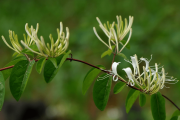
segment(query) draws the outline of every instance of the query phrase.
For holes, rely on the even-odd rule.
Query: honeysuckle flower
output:
[[[28,35],[31,39],[30,43],[34,41],[37,46],[37,47],[39,51],[39,52],[34,51],[34,50],[29,47],[28,46],[28,41],[27,43],[23,41],[20,42],[26,47],[26,48],[35,53],[42,56],[47,57],[56,57],[60,55],[66,51],[68,47],[69,43],[69,30],[67,26],[66,29],[66,37],[65,34],[63,31],[63,25],[61,21],[60,24],[60,29],[61,30],[57,29],[58,38],[55,43],[54,40],[51,34],[49,36],[51,43],[52,44],[47,43],[47,45],[45,44],[44,39],[41,35],[39,40],[39,37],[38,39],[37,33],[39,28],[39,24],[38,23],[36,29],[34,29],[31,25],[31,28],[29,28],[27,23],[26,22],[25,29]]]
[[[112,66],[112,70],[105,70],[100,68],[101,70],[106,71],[109,73],[107,74],[106,75],[102,77],[98,77],[98,80],[102,80],[106,78],[111,76],[112,74],[113,77],[113,81],[117,82],[116,81],[119,79],[117,78],[121,78],[122,81],[126,82],[122,77],[118,75],[117,70],[117,66],[120,65],[118,64],[122,62],[113,62]]]
[[[2,39],[7,46],[11,49],[18,53],[20,53],[22,49],[23,49],[19,43],[17,34],[14,33],[16,32],[9,30],[9,35],[10,41],[12,45],[12,46],[9,45],[3,35],[2,37],[1,35]]]
[[[129,67],[127,68],[122,69],[127,73],[129,80],[129,84],[130,82],[131,86],[135,86],[133,85],[135,84],[133,79],[132,76],[132,72],[130,68]]]
[[[117,70],[117,66],[118,66],[120,62],[113,62],[112,67],[113,79],[113,81],[117,81],[118,79],[117,74],[118,76]],[[116,80],[115,78],[116,76]]]
[[[93,27],[94,32],[98,39],[110,49],[112,50],[112,45],[113,43],[116,47],[117,54],[118,53],[120,53],[128,43],[131,37],[132,32],[132,28],[133,18],[132,16],[129,16],[129,23],[127,26],[127,19],[125,19],[125,26],[123,23],[121,16],[116,16],[117,18],[117,23],[116,25],[114,21],[112,24],[109,24],[109,21],[107,21],[107,25],[105,24],[103,25],[97,16],[96,18],[98,22],[100,27],[106,35],[108,38],[108,44],[101,39],[97,32],[95,27]],[[130,31],[128,39],[124,45],[122,42],[123,38],[127,35],[128,31],[129,33]],[[119,50],[119,44],[118,46],[119,42],[122,45],[124,46]]]
[[[164,85],[165,83],[174,84],[178,82],[178,80],[174,79],[173,78],[173,77],[166,76],[167,74],[164,69],[163,67],[159,67],[156,62],[155,65],[156,66],[149,66],[149,63],[152,58],[152,55],[150,60],[149,60],[145,58],[140,58],[139,62],[136,55],[132,56],[131,57],[131,61],[124,60],[132,64],[134,71],[134,75],[130,67],[122,69],[126,72],[129,82],[127,82],[131,84],[131,86],[132,86],[136,85],[146,93],[151,95],[159,91],[159,89],[161,89],[166,85]],[[143,62],[144,61],[146,65],[147,66],[143,66],[143,71],[141,74],[139,68],[139,63]],[[159,69],[162,68],[162,69],[159,73]]]

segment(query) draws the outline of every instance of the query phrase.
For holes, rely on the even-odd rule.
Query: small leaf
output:
[[[126,84],[123,82],[118,82],[114,87],[114,91],[113,89],[114,94],[118,94],[124,87]]]
[[[24,49],[20,52],[23,54],[23,53],[31,56],[34,57],[34,53],[28,49]]]
[[[0,70],[0,112],[1,110],[4,102],[5,90],[5,83],[2,72]]]
[[[130,49],[130,44],[128,43],[125,47],[128,49]],[[121,42],[124,46],[126,42],[125,40],[121,40]]]
[[[37,52],[39,52],[39,50],[36,44],[31,45],[29,47],[33,50]],[[29,49],[29,51],[30,51],[30,50]]]
[[[25,89],[28,79],[32,70],[33,66],[35,62],[34,60],[30,62],[27,60],[24,60],[20,61],[14,66],[10,76],[9,82],[10,88],[10,90],[14,98],[18,101],[20,98]]]
[[[48,58],[53,64],[56,69],[57,67],[57,63],[56,58],[54,58],[48,57]]]
[[[142,108],[145,104],[146,102],[146,96],[142,93],[140,93],[139,99],[139,103]]]
[[[100,81],[96,80],[96,81],[93,88],[93,99],[95,104],[98,109],[102,111],[104,110],[106,106],[108,101],[111,88],[112,81],[112,77],[110,76],[111,77],[107,77],[102,80],[98,80]],[[101,75],[100,76],[100,77],[104,77],[108,74],[103,74]]]
[[[46,59],[47,58],[41,58],[36,64],[36,69],[39,74],[40,74],[45,63]]]
[[[90,70],[86,75],[83,82],[82,92],[85,96],[86,93],[93,81],[101,71],[102,70],[100,70],[96,68],[94,68],[90,69]],[[96,66],[102,69],[105,69],[105,67],[101,65],[98,65]]]
[[[166,119],[165,104],[165,100],[162,96],[160,92],[157,93],[152,95],[151,98],[151,110],[154,120],[165,120]]]
[[[102,53],[101,58],[106,57],[104,56],[109,55],[110,56],[113,51],[109,49],[108,50]]]
[[[131,89],[128,94],[126,101],[126,112],[127,114],[130,110],[135,101],[139,95],[140,93],[140,91],[132,89]]]
[[[23,49],[21,52],[23,53],[31,56],[34,57],[34,53],[28,49],[26,48],[27,49]],[[39,52],[38,48],[36,44],[34,44],[28,47],[37,52]]]
[[[115,48],[114,44],[112,47],[112,51],[111,49],[109,49],[101,54],[101,58],[106,57],[104,56],[109,55],[110,56],[113,51],[114,47]]]
[[[12,56],[13,57],[15,57],[20,54],[16,52],[14,52]]]
[[[57,62],[58,68],[55,68],[52,62],[48,59],[45,64],[44,69],[43,75],[46,82],[49,83],[55,76],[66,59],[71,52],[70,49],[66,54],[58,56],[57,58],[56,56],[56,60]]]
[[[122,53],[118,53],[117,55],[122,57],[127,60],[127,57]]]
[[[173,114],[170,120],[178,120],[178,119],[180,115],[180,111],[178,110],[176,110]]]
[[[18,57],[12,61],[5,65],[5,67],[11,66],[16,64],[18,62],[22,60],[26,60],[26,57],[24,56],[20,56]],[[10,75],[12,70],[12,68],[8,69],[2,71],[5,81]]]

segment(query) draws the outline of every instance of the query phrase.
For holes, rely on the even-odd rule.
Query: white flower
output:
[[[132,72],[130,68],[126,68],[122,69],[126,72],[128,79],[129,77],[129,82],[133,87],[136,84],[138,86],[146,93],[150,94],[151,95],[157,92],[165,86],[164,84],[167,83],[174,84],[179,81],[177,80],[172,78],[171,76],[170,80],[168,76],[167,78],[165,71],[163,67],[158,67],[157,63],[156,62],[154,67],[150,67],[149,64],[149,63],[152,58],[152,55],[150,60],[149,60],[145,58],[140,58],[140,60],[139,62],[136,55],[132,56],[131,57],[131,61],[124,60],[132,64],[134,71],[134,75]],[[139,63],[143,62],[141,61],[144,61],[146,65],[145,68],[143,65],[143,71],[141,74],[139,68]],[[159,73],[158,69],[159,69],[162,68],[162,69]]]
[[[113,62],[112,67],[112,73],[114,74],[113,77],[113,81],[117,81],[118,79],[117,74],[118,76],[117,70],[117,66],[118,66],[120,62]],[[116,75],[116,80],[115,78]]]
[[[129,67],[127,68],[122,69],[127,73],[129,80],[129,84],[130,82],[131,86],[135,86],[133,85],[135,84],[133,78],[131,77],[133,77],[131,69]]]
[[[122,62],[113,62],[112,66],[112,70],[105,70],[100,68],[101,70],[106,71],[109,73],[107,74],[106,75],[102,77],[98,77],[98,80],[104,80],[105,78],[110,77],[111,74],[113,77],[113,81],[117,82],[116,81],[119,79],[117,78],[121,78],[121,82],[122,81],[126,82],[122,77],[118,75],[117,70],[117,66],[120,65],[118,64]],[[116,77],[116,78],[115,79],[115,77]]]
[[[116,25],[114,21],[112,24],[108,24],[110,23],[108,21],[106,26],[106,24],[103,25],[97,16],[96,18],[98,22],[100,27],[106,35],[108,38],[108,44],[101,39],[98,34],[95,27],[93,27],[94,32],[95,34],[101,42],[107,46],[108,48],[112,50],[112,45],[113,43],[116,47],[117,54],[118,53],[120,53],[128,43],[131,37],[132,32],[132,28],[133,18],[132,16],[129,16],[129,23],[127,26],[127,19],[125,19],[125,26],[123,23],[121,16],[117,16],[117,23]],[[130,32],[129,35],[128,39],[124,45],[122,42],[122,41],[127,34],[129,32]],[[119,42],[122,46],[123,44],[123,46],[119,51]]]

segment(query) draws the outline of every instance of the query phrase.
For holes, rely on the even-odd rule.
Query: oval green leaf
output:
[[[49,83],[55,76],[66,59],[71,52],[70,49],[66,54],[58,56],[57,58],[56,56],[56,59],[58,67],[56,69],[53,64],[50,60],[47,60],[44,67],[44,71],[43,74],[45,75],[43,75],[46,82]]]
[[[12,61],[5,65],[5,67],[11,66],[16,64],[18,62],[22,60],[26,60],[26,57],[24,56],[20,56],[18,57]],[[5,81],[10,75],[12,70],[12,68],[8,69],[2,71]]]
[[[104,77],[104,79],[102,80],[96,80],[93,88],[93,99],[95,104],[98,109],[102,111],[104,110],[106,106],[108,101],[111,88],[112,81],[112,77],[110,76],[111,77],[107,77],[107,74],[103,74],[98,78]]]
[[[114,94],[118,94],[124,87],[126,84],[123,82],[118,82],[114,87],[113,92]]]
[[[170,120],[178,120],[178,117],[180,117],[180,111],[178,110],[176,110],[173,114]]]
[[[39,74],[40,74],[45,63],[46,59],[47,58],[43,58],[39,59],[39,60],[36,64],[36,69]]]
[[[57,67],[57,63],[56,58],[48,57],[48,58],[53,64],[56,69]]]
[[[135,101],[139,95],[140,93],[140,91],[133,89],[131,89],[128,94],[126,101],[126,112],[127,114],[130,110]]]
[[[160,92],[157,93],[152,95],[151,98],[151,110],[154,120],[165,120],[166,119],[165,104],[165,100],[162,96]]]
[[[142,108],[145,104],[146,102],[146,96],[142,93],[140,93],[139,99],[139,103]]]
[[[86,75],[83,82],[82,92],[85,96],[86,93],[93,81],[101,71],[102,70],[100,70],[96,68],[91,68],[87,74]],[[102,69],[105,69],[105,67],[101,65],[98,65],[96,66]]]
[[[14,98],[18,101],[20,98],[25,89],[28,79],[32,70],[33,66],[35,62],[34,60],[30,62],[27,60],[24,60],[20,61],[14,66],[10,76],[9,82],[10,88],[10,90]]]
[[[115,44],[114,46],[113,44],[112,49],[113,50],[109,49],[101,54],[101,58],[105,57],[107,55],[111,56],[110,55],[112,54],[114,47],[115,49]]]
[[[128,60],[126,56],[122,53],[118,53],[117,55],[122,57],[127,60]]]
[[[0,72],[0,112],[1,110],[4,102],[5,90],[5,83],[4,78],[2,72]]]

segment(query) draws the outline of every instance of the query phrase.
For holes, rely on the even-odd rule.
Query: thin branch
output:
[[[172,103],[180,112],[180,108],[171,100],[166,96],[162,94],[162,96]]]
[[[76,59],[72,58],[68,58],[65,60],[74,61],[75,61],[86,64],[87,65],[98,69],[106,73],[111,75],[110,72],[104,70],[99,68],[99,67],[96,66],[81,60]],[[134,86],[132,86],[128,84],[127,83],[127,82],[119,78],[118,77],[119,80],[125,83],[126,83],[126,85],[133,89],[138,90],[142,92],[144,91]],[[172,103],[180,112],[180,109],[174,102],[164,95],[162,95],[162,96]],[[0,71],[1,71],[15,67],[14,66],[13,64],[12,66],[4,67],[6,68],[1,68]],[[38,60],[39,59],[34,60],[37,62]]]
[[[113,64],[116,54],[116,50],[117,48],[115,46],[115,53],[112,54],[114,54],[113,58],[112,63]],[[112,64],[111,66],[111,71],[112,69]]]

